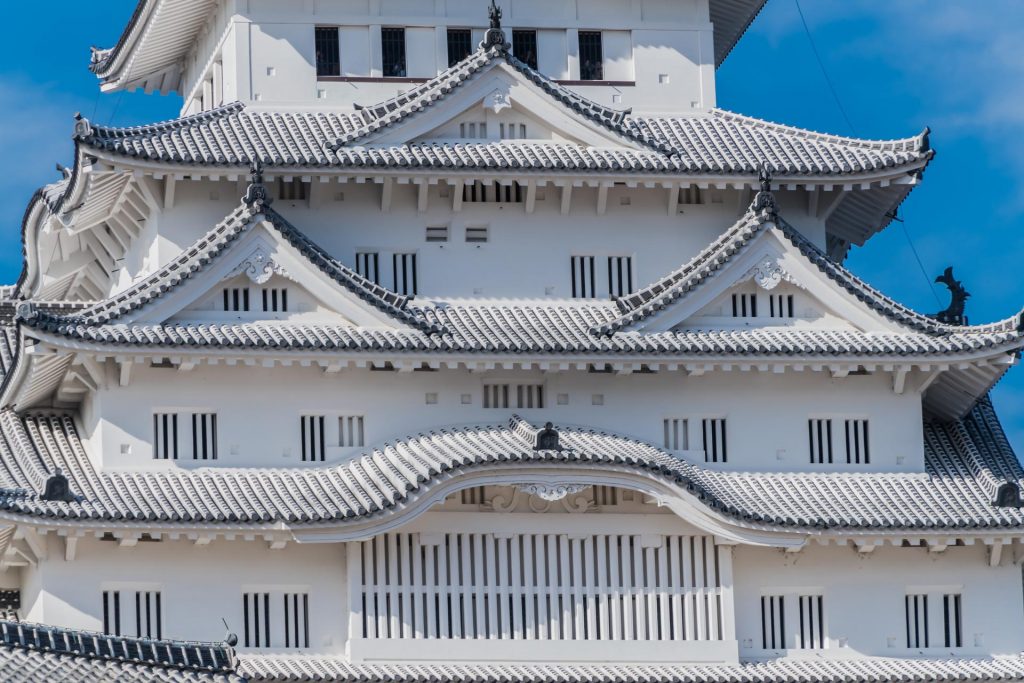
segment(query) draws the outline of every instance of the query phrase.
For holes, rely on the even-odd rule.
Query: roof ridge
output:
[[[142,638],[109,635],[97,632],[4,619],[0,621],[0,642],[3,646],[99,660],[108,660],[198,672],[235,673],[239,664],[234,649],[225,643]]]
[[[244,102],[234,101],[197,113],[151,123],[125,127],[96,125],[83,116],[76,119],[84,125],[76,126],[75,138],[85,142],[101,135],[122,138],[145,134],[159,133],[186,127],[195,123],[209,121],[233,114],[242,112],[247,108]]]
[[[881,138],[883,139],[853,137],[802,128],[795,126],[715,107],[709,110],[710,116],[730,120],[746,122],[758,126],[764,126],[794,134],[806,138],[812,138],[819,141],[870,147],[876,147],[882,145],[906,144],[916,142],[927,142],[930,132],[930,128],[926,127],[923,131],[915,135],[902,138]],[[673,118],[695,118],[686,116],[670,117]],[[926,144],[921,151],[928,151]],[[645,119],[659,117],[636,117]]]

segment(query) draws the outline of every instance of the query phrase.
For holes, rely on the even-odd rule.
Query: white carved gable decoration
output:
[[[576,484],[558,484],[532,483],[525,483],[517,485],[518,490],[530,495],[536,496],[544,500],[551,502],[562,500],[568,496],[574,494],[584,491],[590,485]]]
[[[512,107],[512,100],[508,85],[497,88],[484,97],[483,102],[484,108],[492,110],[496,115],[504,110]]]
[[[776,256],[768,256],[760,261],[737,281],[744,282],[752,279],[761,289],[768,291],[772,290],[784,281],[802,288],[800,284],[784,269]]]
[[[244,273],[254,284],[264,284],[275,274],[291,278],[284,268],[278,265],[265,247],[260,245],[234,268],[225,279],[229,279]]]

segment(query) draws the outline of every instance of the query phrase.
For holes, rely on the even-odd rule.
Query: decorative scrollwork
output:
[[[585,484],[556,484],[534,483],[517,484],[517,489],[522,492],[542,499],[550,502],[559,501],[570,495],[579,493],[590,487]]]
[[[244,273],[254,284],[264,284],[275,274],[287,276],[287,272],[277,264],[266,250],[260,247],[251,254],[244,260],[229,274],[229,278]]]

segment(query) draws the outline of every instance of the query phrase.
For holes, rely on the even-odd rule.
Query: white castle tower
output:
[[[0,304],[0,602],[12,618],[0,623],[3,680],[33,661],[52,668],[37,680],[69,680],[61,666],[96,667],[91,680],[380,681],[799,681],[1018,680],[1024,676],[1022,471],[986,395],[1024,348],[1021,316],[973,327],[962,314],[966,291],[947,271],[953,304],[937,316],[911,311],[861,281],[842,265],[848,250],[883,230],[932,158],[927,133],[886,142],[813,133],[716,109],[715,73],[765,0],[482,0],[142,0],[115,47],[93,53],[92,67],[105,92],[140,89],[183,96],[181,119],[128,129],[75,122],[74,162],[62,181],[39,190],[24,215],[24,272]]]

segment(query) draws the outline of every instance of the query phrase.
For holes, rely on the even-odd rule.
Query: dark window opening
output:
[[[315,34],[316,67],[318,76],[340,76],[340,48],[338,27],[316,27]]]
[[[537,52],[537,32],[534,30],[514,30],[512,33],[513,53],[516,58],[534,70],[538,69]]]
[[[472,51],[472,39],[470,29],[448,29],[447,34],[448,56],[448,66],[451,67],[456,65],[470,55]]]
[[[405,28],[381,28],[381,35],[383,77],[407,77],[405,32]]]
[[[579,48],[580,80],[603,80],[603,60],[602,35],[600,31],[579,31]]]

